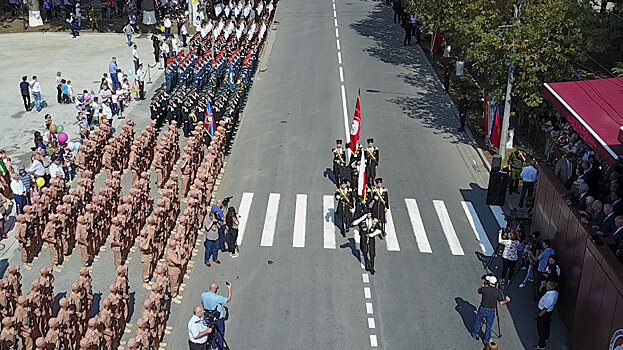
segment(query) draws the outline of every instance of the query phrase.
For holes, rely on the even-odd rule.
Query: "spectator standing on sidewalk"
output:
[[[215,218],[219,221],[220,225],[218,242],[220,248],[223,253],[227,251],[225,243],[226,239],[226,234],[225,232],[226,228],[224,224],[224,218],[225,216],[222,209],[223,207],[223,201],[219,198],[211,208],[211,211],[215,214]]]
[[[538,304],[539,312],[537,318],[538,344],[534,349],[546,349],[546,341],[549,339],[551,326],[551,316],[558,299],[558,292],[555,290],[556,286],[556,282],[551,281],[546,284],[547,291],[540,300]]]
[[[30,85],[27,80],[27,76],[23,76],[21,81],[19,85],[20,89],[20,91],[23,101],[26,112],[31,110],[30,103],[31,105],[30,92]]]
[[[515,272],[515,268],[518,257],[518,252],[521,242],[517,239],[517,235],[514,231],[508,232],[508,239],[502,239],[503,229],[499,229],[498,240],[499,244],[504,245],[504,249],[502,253],[502,258],[503,262],[502,267],[501,283],[505,284],[507,280],[506,278],[508,275],[508,280],[512,279]]]
[[[31,91],[33,95],[34,99],[35,109],[36,107],[37,112],[40,112],[42,108],[41,104],[42,100],[41,96],[42,92],[42,89],[38,80],[37,76],[33,76],[31,81],[30,84]]]
[[[219,240],[219,232],[221,225],[219,221],[216,216],[216,214],[213,210],[208,216],[204,222],[205,237],[206,239],[204,243],[205,250],[204,259],[204,263],[207,267],[211,267],[210,256],[216,264],[220,264],[220,261],[218,260]]]
[[[26,192],[26,204],[29,205],[31,204],[30,196],[30,192],[32,185],[32,176],[26,172],[25,167],[24,165],[19,165],[18,170],[18,174],[20,182],[24,185]]]
[[[534,160],[531,160],[528,165],[523,169],[521,173],[521,177],[523,182],[522,187],[519,203],[519,207],[522,208],[526,197],[531,198],[533,194],[535,184],[538,178],[538,170],[536,169]]]
[[[134,65],[134,68],[135,72],[138,71],[140,62],[140,58],[136,43],[135,45],[134,43],[132,53]]]
[[[238,235],[239,219],[238,221],[239,216],[233,207],[229,207],[225,220],[227,229],[228,245],[228,249],[231,257],[234,258],[238,257],[238,253],[236,252],[237,248],[237,239]]]
[[[143,64],[139,62],[138,68],[136,71],[136,79],[138,83],[139,91],[139,99],[144,101],[145,97],[144,84],[144,79]]]
[[[26,189],[23,183],[21,182],[17,173],[13,173],[11,176],[12,180],[10,184],[11,189],[13,193],[13,198],[16,204],[16,214],[24,214],[23,208],[26,204]]]
[[[132,46],[132,35],[134,32],[134,30],[130,22],[129,22],[124,26],[123,30],[126,35],[128,44],[128,47]]]

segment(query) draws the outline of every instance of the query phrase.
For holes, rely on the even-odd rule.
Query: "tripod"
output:
[[[222,349],[217,340],[217,345],[220,349],[218,350],[230,350],[230,349],[226,340],[223,333],[221,331],[215,321],[211,325],[214,330],[216,330],[217,335],[223,340],[224,346]],[[209,343],[208,344],[212,341],[211,340],[207,342]]]

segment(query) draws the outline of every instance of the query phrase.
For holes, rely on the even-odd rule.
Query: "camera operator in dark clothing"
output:
[[[484,317],[486,323],[485,338],[484,340],[485,344],[489,344],[491,336],[491,332],[493,325],[496,313],[497,304],[504,305],[510,301],[510,297],[502,294],[501,290],[496,287],[497,279],[494,275],[483,276],[483,285],[478,289],[478,293],[482,295],[480,306],[478,309],[472,337],[477,340],[479,339],[479,334]]]
[[[189,343],[189,350],[207,350],[209,334],[212,333],[212,325],[206,325],[203,320],[203,305],[196,305],[193,310],[193,315],[188,323]]]

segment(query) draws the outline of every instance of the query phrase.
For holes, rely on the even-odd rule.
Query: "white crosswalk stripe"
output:
[[[276,224],[280,197],[280,194],[275,193],[271,193],[269,197],[262,235],[260,246],[273,246]]]
[[[307,204],[307,195],[303,194],[297,194],[296,197],[295,213],[295,217],[293,237],[293,247],[305,247],[306,222]]]
[[[433,200],[433,203],[443,230],[453,255],[464,255],[464,252],[461,246],[451,221],[447,210],[445,205],[443,201],[439,200]]]
[[[440,225],[452,255],[461,256],[465,255],[464,251],[445,203],[443,200],[417,201],[413,198],[404,198],[404,202],[409,219],[410,225],[404,220],[394,221],[394,215],[400,208],[396,205],[386,212],[385,239],[377,241],[377,250],[383,249],[379,242],[384,242],[385,250],[392,252],[398,252],[402,250],[399,240],[405,240],[406,248],[410,247],[409,238],[415,242],[420,253],[432,254],[433,250],[428,235],[432,232],[438,232],[437,221]],[[269,193],[261,234],[260,247],[271,247],[275,245],[278,215],[294,215],[292,231],[280,229],[279,233],[292,232],[292,248],[319,248],[319,219],[308,215],[310,210],[317,216],[319,207],[318,198],[309,200],[307,194],[296,194],[295,198],[285,197],[286,204],[294,202],[293,208],[287,205],[284,212],[280,212],[281,193]],[[482,222],[473,204],[468,201],[461,201],[461,215],[465,215],[474,235],[465,236],[470,231],[465,224],[459,229],[460,237],[466,245],[473,244],[474,238],[484,254],[489,255],[493,254],[493,247],[488,238]],[[323,195],[322,200],[322,249],[337,250],[338,238],[340,243],[344,240],[338,233],[334,222],[336,206],[335,198],[331,195]],[[261,205],[252,205],[255,193],[243,192],[239,206],[240,223],[237,243],[241,246],[243,239],[250,240],[249,235],[258,234],[258,232],[249,231],[247,227],[248,220],[257,212],[261,210]],[[359,230],[355,226],[351,232],[355,245],[354,249],[359,250]],[[423,215],[422,206],[428,207],[432,204],[437,216]],[[503,218],[501,210],[497,207],[490,207],[496,219]],[[306,231],[308,220],[311,229],[309,238]],[[436,247],[436,252],[444,251],[440,247]],[[456,225],[466,221],[455,221]],[[286,219],[279,222],[293,222]],[[363,257],[359,251],[361,263]]]
[[[488,256],[492,255],[494,251],[492,246],[489,240],[472,203],[466,201],[462,201],[461,203],[470,224],[481,247],[483,253]]]
[[[323,198],[323,244],[324,248],[329,249],[336,249],[335,225],[334,220],[335,210],[334,197],[330,195],[324,195]]]
[[[243,239],[248,219],[251,207],[251,205],[254,194],[252,193],[245,192],[242,196],[238,214],[240,215],[238,230],[239,230],[237,240],[237,245],[241,246]]]
[[[389,251],[400,251],[400,247],[398,241],[391,212],[391,209],[388,209],[386,213],[386,225],[385,229],[386,231],[386,235],[385,239],[388,252]]]
[[[419,251],[423,253],[432,253],[432,249],[428,240],[416,200],[409,198],[405,198],[405,202],[411,222],[413,231],[415,236]]]

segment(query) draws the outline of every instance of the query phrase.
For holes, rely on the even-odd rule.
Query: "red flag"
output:
[[[357,149],[357,144],[359,140],[360,130],[361,117],[360,102],[360,92],[359,90],[356,105],[353,121],[351,126],[350,145],[350,150],[354,153]]]
[[[493,144],[497,147],[501,146],[500,145],[501,130],[500,121],[500,110],[498,105],[496,108],[495,114],[495,118],[493,127],[490,139],[492,144]]]
[[[488,110],[487,93],[483,91],[483,97],[484,101],[483,106],[484,126],[485,130],[485,134],[486,136],[489,135],[488,124]]]

